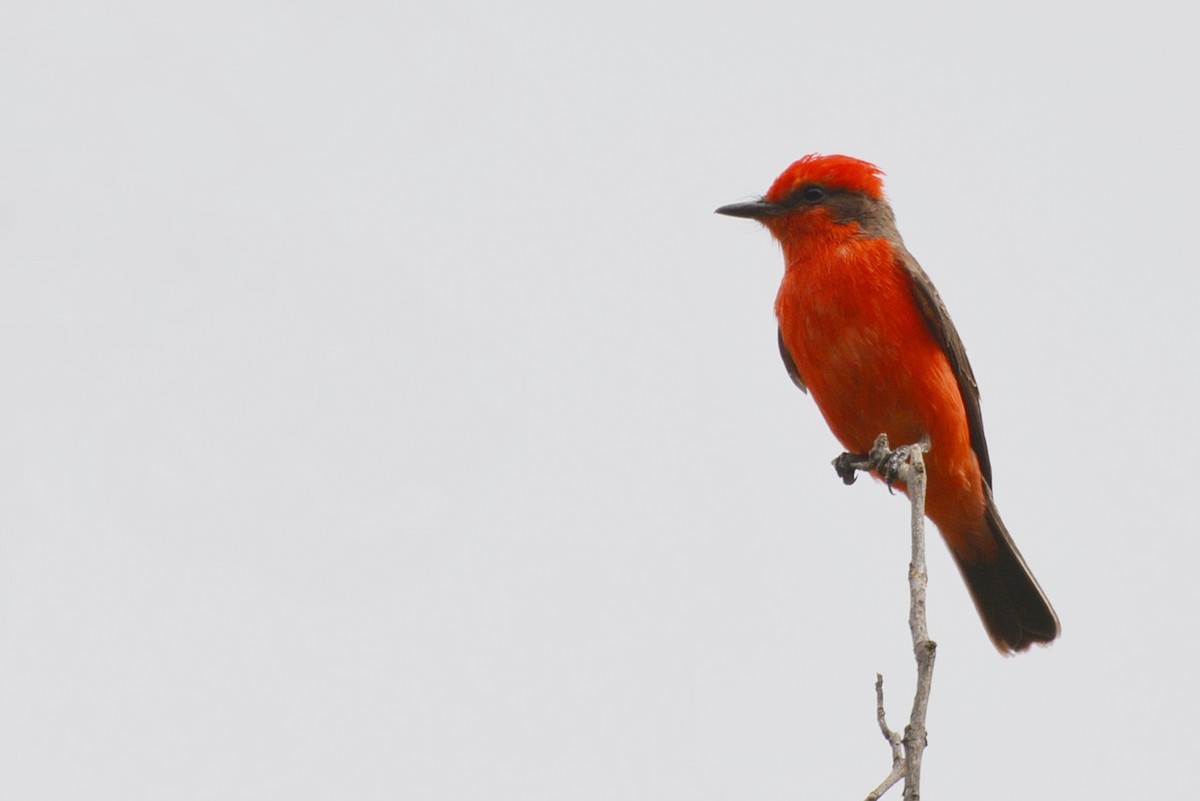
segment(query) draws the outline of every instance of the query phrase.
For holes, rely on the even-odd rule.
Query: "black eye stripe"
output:
[[[828,190],[817,184],[806,184],[794,190],[788,200],[788,205],[796,206],[819,203],[826,199],[829,195]]]

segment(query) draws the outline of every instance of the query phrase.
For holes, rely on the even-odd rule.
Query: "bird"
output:
[[[811,396],[835,437],[852,453],[867,453],[881,432],[892,442],[928,444],[926,514],[935,523],[952,555],[992,643],[1004,655],[1028,650],[1033,643],[1048,644],[1061,634],[1059,619],[1000,518],[993,496],[991,467],[981,413],[979,389],[962,341],[934,284],[904,245],[883,187],[883,172],[872,163],[844,155],[808,154],[788,166],[760,199],[721,206],[716,213],[759,221],[781,245],[786,268],[775,301],[779,351],[788,374],[798,388]]]

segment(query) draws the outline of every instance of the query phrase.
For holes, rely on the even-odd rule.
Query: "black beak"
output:
[[[754,201],[725,205],[715,210],[715,213],[730,216],[754,219],[759,219],[781,215],[787,210],[783,207],[764,201]]]

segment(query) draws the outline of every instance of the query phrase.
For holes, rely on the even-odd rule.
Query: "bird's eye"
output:
[[[804,188],[801,193],[801,197],[807,202],[817,203],[826,196],[825,190],[819,186],[812,185]]]

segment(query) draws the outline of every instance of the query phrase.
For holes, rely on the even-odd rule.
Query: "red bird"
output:
[[[881,432],[896,444],[927,440],[927,512],[948,544],[993,644],[1003,653],[1027,650],[1032,643],[1049,643],[1059,635],[1059,620],[1000,519],[992,496],[991,472],[976,382],[962,343],[944,305],[927,275],[906,249],[897,230],[892,209],[883,196],[882,172],[872,164],[842,155],[811,155],[796,161],[781,174],[761,200],[722,206],[717,213],[759,220],[782,245],[786,270],[775,302],[781,357],[794,383],[813,398],[834,435],[850,452],[867,453]]]

